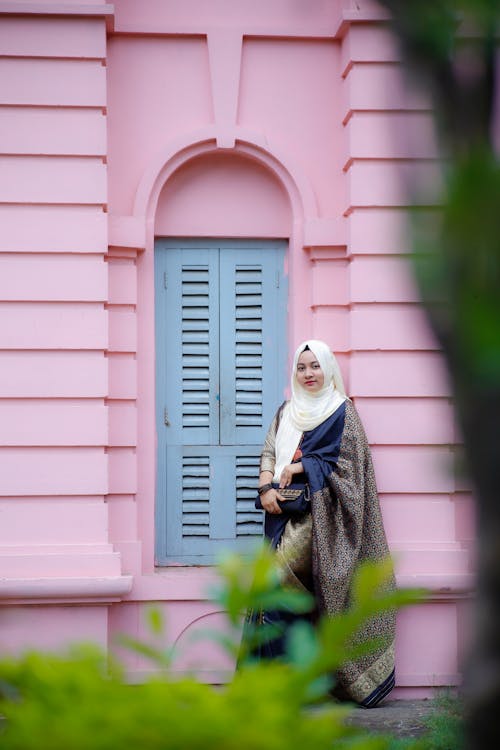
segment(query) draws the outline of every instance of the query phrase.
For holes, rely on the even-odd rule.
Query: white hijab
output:
[[[333,414],[347,398],[338,362],[327,344],[318,340],[308,340],[301,343],[295,353],[292,370],[291,379],[292,398],[284,408],[277,434],[275,447],[276,459],[274,481],[278,481],[284,467],[290,463],[299,444],[303,432],[312,430]],[[324,383],[320,390],[312,393],[305,390],[298,382],[296,377],[298,360],[301,354],[307,347],[314,354],[320,365],[324,376]]]

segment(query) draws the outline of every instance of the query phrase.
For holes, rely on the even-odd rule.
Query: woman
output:
[[[389,554],[383,526],[368,443],[360,420],[351,402],[346,396],[338,363],[326,343],[316,340],[302,342],[295,353],[291,380],[292,398],[280,407],[267,434],[261,460],[258,492],[261,506],[265,511],[265,533],[277,551],[286,584],[307,588],[314,593],[319,613],[336,614],[348,607],[350,584],[355,567],[363,559],[383,559]],[[347,664],[337,676],[340,687],[348,697],[367,707],[373,707],[388,694],[394,685],[394,612],[375,617],[366,627],[365,637],[382,636],[387,645],[354,663]],[[310,494],[310,510],[295,516],[287,512],[284,491],[292,485],[300,487],[307,483]],[[264,613],[269,621],[286,625],[294,616],[283,613]],[[283,648],[283,639],[277,639],[268,645],[266,656],[278,656]]]

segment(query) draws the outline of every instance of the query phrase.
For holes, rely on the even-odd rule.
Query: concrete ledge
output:
[[[0,605],[54,603],[88,603],[93,602],[104,603],[123,600],[121,599],[131,591],[133,576],[108,576],[110,577],[61,578],[50,578],[0,579]]]

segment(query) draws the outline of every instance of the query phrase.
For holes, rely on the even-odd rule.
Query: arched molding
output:
[[[227,618],[227,613],[223,610],[212,610],[208,612],[204,612],[190,620],[182,628],[176,635],[172,647],[173,649],[177,648],[183,639],[194,629],[201,623],[209,619],[213,619],[215,617]]]
[[[317,218],[318,214],[317,201],[308,179],[300,167],[287,155],[268,148],[264,136],[258,133],[237,129],[234,149],[221,149],[217,146],[216,137],[217,133],[214,128],[205,128],[186,135],[170,143],[166,149],[159,153],[144,174],[139,184],[134,205],[134,219],[147,222],[147,244],[154,239],[152,235],[156,210],[161,191],[168,180],[178,169],[191,160],[208,154],[228,153],[255,161],[269,169],[284,188],[290,200],[294,222]]]

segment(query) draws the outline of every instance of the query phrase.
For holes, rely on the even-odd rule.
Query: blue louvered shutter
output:
[[[158,444],[157,562],[211,563],[222,548],[244,549],[250,540],[262,537],[262,515],[254,506],[260,452],[266,429],[282,397],[285,352],[283,348],[286,294],[283,277],[284,243],[214,243],[212,247],[199,243],[186,244],[165,241],[157,243],[156,262]]]
[[[276,410],[283,384],[282,370],[285,309],[286,301],[282,299],[283,283],[282,272],[283,254],[265,246],[261,248],[236,247],[221,254],[220,269],[221,285],[224,290],[220,300],[221,318],[220,335],[224,351],[220,361],[221,392],[225,395],[221,400],[220,439],[223,444],[257,444],[262,442],[264,428],[268,426]]]
[[[217,444],[219,440],[218,392],[219,388],[219,330],[217,325],[219,298],[219,258],[208,248],[173,248],[163,253],[157,253],[157,330],[160,334],[157,344],[157,355],[162,365],[157,371],[160,377],[159,392],[167,410],[168,430],[168,442],[172,444]]]

